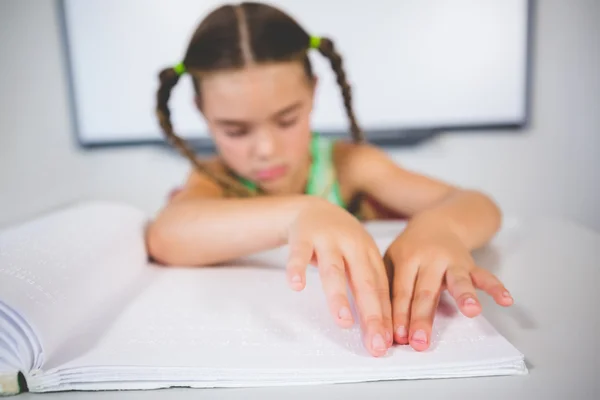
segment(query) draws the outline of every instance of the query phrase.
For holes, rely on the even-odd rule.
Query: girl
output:
[[[354,323],[345,291],[348,283],[355,299],[366,348],[375,356],[382,356],[393,343],[409,344],[419,352],[428,348],[434,315],[441,291],[447,288],[464,314],[472,318],[482,311],[475,289],[485,290],[499,305],[508,306],[513,300],[502,284],[493,274],[475,265],[470,251],[485,244],[500,228],[501,212],[490,198],[476,191],[463,189],[400,168],[378,149],[365,143],[352,109],[351,94],[340,57],[331,39],[313,37],[283,11],[259,2],[223,6],[210,13],[197,27],[181,63],[160,73],[160,86],[157,97],[157,115],[166,138],[190,160],[194,168],[183,188],[173,197],[149,227],[147,240],[150,255],[162,264],[202,266],[289,244],[288,282],[293,290],[303,290],[307,264],[317,265],[333,318],[343,328]],[[317,81],[307,54],[312,48],[328,59],[335,72],[349,120],[353,141],[329,141],[310,129],[310,118]],[[184,72],[192,76],[198,109],[206,121],[217,150],[216,158],[200,161],[172,129],[168,106],[169,94]],[[372,201],[408,219],[407,226],[386,252],[389,272],[372,238],[360,222],[384,217],[380,207],[374,207]]]

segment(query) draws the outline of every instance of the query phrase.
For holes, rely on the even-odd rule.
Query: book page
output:
[[[147,259],[143,233],[147,217],[138,210],[124,205],[99,202],[89,202],[72,206],[0,232],[0,300],[23,317],[37,334],[47,357],[65,347],[69,347],[75,338],[94,334],[97,324],[105,324],[123,307],[142,269],[146,267]]]
[[[12,365],[14,373],[23,369],[30,369],[35,367],[36,359],[35,349],[37,343],[37,339],[28,335],[27,331],[20,326],[24,321],[17,319],[15,313],[0,301],[0,357]]]
[[[420,354],[408,346],[396,346],[383,358],[372,357],[364,347],[358,324],[350,329],[341,329],[332,321],[316,268],[310,267],[307,273],[307,286],[303,292],[293,292],[285,282],[285,261],[288,250],[284,247],[226,266],[207,268],[163,268],[150,264],[145,267],[144,278],[146,287],[140,295],[127,305],[116,321],[99,335],[100,340],[87,350],[62,355],[61,360],[49,360],[48,366],[69,373],[70,379],[77,381],[77,371],[82,374],[78,379],[98,381],[131,381],[182,379],[227,384],[274,381],[356,381],[371,377],[388,377],[414,374],[423,376],[440,369],[450,376],[461,368],[472,371],[506,360],[519,360],[520,355],[484,318],[467,319],[445,295],[436,318],[431,349]],[[384,239],[377,243],[389,243],[393,238]],[[49,369],[48,380],[54,371]]]

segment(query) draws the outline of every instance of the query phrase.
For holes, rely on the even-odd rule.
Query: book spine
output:
[[[13,373],[0,372],[0,396],[8,396],[20,394],[19,374]]]

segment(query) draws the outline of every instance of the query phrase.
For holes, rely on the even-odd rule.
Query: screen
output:
[[[360,125],[367,134],[380,131],[392,136],[403,129],[469,127],[492,125],[520,125],[527,117],[526,97],[528,56],[528,2],[524,0],[423,0],[359,1],[273,0],[268,3],[279,7],[290,14],[312,34],[331,38],[342,56],[345,70],[352,89],[354,110]],[[159,71],[181,60],[194,30],[204,16],[223,2],[207,0],[62,0],[61,8],[74,116],[79,139],[82,144],[94,144],[164,140],[154,111]],[[330,65],[317,51],[311,51],[310,56],[319,79],[312,120],[315,131],[349,133],[349,123],[343,105],[341,93]],[[207,128],[195,105],[191,79],[184,75],[172,92],[170,106],[175,132],[189,139],[208,138]]]

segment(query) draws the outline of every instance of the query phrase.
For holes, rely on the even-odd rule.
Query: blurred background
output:
[[[416,144],[389,144],[384,147],[399,165],[464,186],[483,190],[497,200],[507,216],[522,218],[565,218],[600,232],[600,51],[600,0],[544,0],[533,2],[531,46],[528,50],[531,71],[529,83],[516,76],[515,83],[528,83],[530,112],[525,116],[517,113],[527,108],[525,92],[505,103],[518,112],[505,115],[506,126],[490,128],[484,119],[480,128],[453,129]],[[64,25],[59,1],[50,0],[0,0],[0,228],[76,201],[97,199],[127,202],[152,214],[164,205],[168,193],[183,182],[189,171],[189,163],[171,149],[147,143],[155,138],[153,131],[139,138],[140,144],[112,145],[111,126],[117,127],[116,110],[91,105],[94,101],[93,90],[77,85],[83,99],[76,119],[71,94],[73,65],[65,58]],[[376,74],[371,71],[376,61],[368,56],[369,44],[345,43],[339,39],[348,74],[361,84],[356,91],[358,114],[369,128],[386,130],[396,122],[406,128],[418,125],[428,126],[428,119],[444,125],[447,111],[440,102],[427,111],[427,99],[398,97],[397,111],[390,109],[391,93],[410,84],[410,73],[397,77],[388,70]],[[79,73],[97,86],[127,99],[127,105],[139,94],[141,104],[152,104],[156,80],[139,92],[115,90],[104,65],[118,65],[112,72],[114,79],[135,79],[136,69],[124,59],[102,57],[89,61],[98,48],[85,43],[94,40],[93,29],[85,31],[86,21],[83,17],[72,25],[72,48]],[[393,13],[382,11],[381,2],[369,3],[362,18],[371,18],[370,24],[351,22],[361,13],[354,0],[353,12],[340,25],[340,35],[367,32],[375,37],[384,26],[394,26]],[[317,114],[318,122],[326,129],[336,129],[338,110],[326,108],[339,100],[339,92],[328,91]],[[453,65],[455,75],[474,64],[460,52],[454,56],[464,64],[438,60],[439,71],[446,71],[445,82],[449,85]],[[107,142],[85,147],[103,137],[81,118],[90,110],[97,113],[86,118],[111,122],[104,126]],[[185,42],[172,44],[154,60],[175,63],[185,46]],[[400,65],[407,51],[419,54],[413,42],[413,48],[389,45],[384,53]],[[192,33],[171,14],[169,20],[156,25],[182,35]],[[479,72],[499,75],[518,64],[520,58]],[[328,26],[332,32],[333,23],[315,10],[314,26]],[[504,84],[489,75],[484,82],[496,82],[489,90],[489,98],[499,95],[492,90]],[[115,19],[114,28],[108,23],[102,27],[108,37],[123,26]],[[379,81],[366,89],[364,83],[370,74],[380,80],[389,79],[388,86]],[[473,107],[464,101],[463,111],[483,112],[485,106]],[[432,22],[412,18],[413,29]],[[390,116],[381,110],[394,113],[383,128],[376,123]],[[143,126],[145,117],[133,117],[132,121]],[[481,50],[493,55],[497,46]],[[439,10],[431,10],[431,15],[445,17]],[[149,65],[153,72],[166,65]],[[86,1],[72,2],[74,10]],[[519,47],[524,42],[504,40]],[[150,41],[150,47],[160,48],[159,43]],[[412,119],[402,119],[402,115],[417,116]],[[162,6],[175,13],[178,8]],[[301,21],[312,19],[308,12]],[[430,63],[427,71],[437,71]],[[338,5],[331,12],[344,9]],[[319,10],[316,6],[303,9]]]

